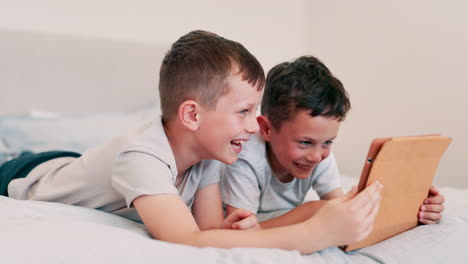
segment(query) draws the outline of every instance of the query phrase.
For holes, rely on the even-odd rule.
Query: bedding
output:
[[[212,248],[199,248],[159,241],[151,238],[143,225],[112,214],[97,210],[55,203],[17,200],[0,195],[0,233],[1,263],[124,263],[246,263],[443,263],[464,263],[468,257],[466,249],[468,245],[468,207],[465,203],[468,199],[468,189],[440,188],[443,194],[447,197],[446,208],[443,218],[438,225],[423,225],[369,247],[346,253],[335,247],[330,248],[308,255],[302,255],[297,251],[290,251],[278,249],[243,248],[224,249]],[[343,185],[346,189],[357,182],[354,177],[343,177]]]
[[[74,113],[63,114],[54,112],[33,110],[28,113],[12,115],[0,115],[0,163],[2,160],[2,153],[5,160],[7,155],[16,154],[26,150],[34,152],[38,152],[52,150],[66,150],[81,153],[90,148],[109,139],[114,136],[124,133],[128,129],[149,121],[159,116],[159,104],[147,104],[136,108],[130,111],[112,112],[102,112]]]
[[[468,254],[465,249],[468,245],[468,189],[458,189],[445,187],[440,189],[447,199],[446,210],[439,225],[421,226],[371,246],[355,251],[346,253],[335,247],[330,248],[308,255],[302,255],[297,251],[273,249],[238,248],[232,249],[198,248],[164,242],[152,239],[143,225],[115,215],[92,209],[54,203],[15,200],[11,198],[0,196],[0,248],[9,250],[2,250],[1,263],[28,263],[32,261],[42,263],[69,263],[100,262],[127,263],[131,261],[138,263],[185,263],[189,261],[199,263],[371,263],[462,263],[468,258]],[[41,111],[33,111],[29,114],[0,116],[0,164],[23,150],[41,151],[55,149],[69,150],[81,152],[115,135],[123,132],[128,128],[150,120],[160,113],[156,105],[146,105],[127,112],[105,112],[74,114],[63,114]],[[345,190],[356,184],[359,179],[351,177],[343,177],[342,182]],[[307,194],[307,200],[318,199],[314,191]],[[259,219],[264,219],[272,215],[259,215]]]

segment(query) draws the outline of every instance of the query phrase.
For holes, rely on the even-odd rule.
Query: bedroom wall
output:
[[[273,65],[304,53],[305,41],[304,31],[305,23],[304,4],[303,0],[288,1],[252,1],[242,0],[234,2],[209,0],[195,1],[117,1],[109,0],[59,1],[55,0],[33,1],[15,1],[3,0],[0,4],[0,70],[0,85],[3,97],[10,99],[1,102],[0,113],[26,112],[32,109],[66,112],[127,110],[143,103],[153,102],[157,96],[158,69],[164,53],[177,38],[193,29],[205,29],[242,43],[254,54],[267,70]]]
[[[386,136],[437,133],[451,136],[455,139],[442,160],[435,183],[468,188],[468,173],[465,165],[468,155],[468,112],[465,108],[468,58],[467,18],[463,15],[468,3],[456,0],[440,1],[340,1],[293,1],[241,0],[233,2],[209,0],[180,2],[174,1],[126,1],[99,0],[67,1],[52,0],[34,1],[2,0],[0,11],[0,76],[0,85],[4,99],[0,105],[0,113],[24,111],[32,107],[48,110],[73,112],[82,111],[130,109],[136,105],[154,98],[157,67],[164,52],[173,41],[190,30],[200,28],[213,31],[243,43],[259,60],[267,70],[277,63],[307,53],[321,58],[344,83],[350,94],[353,108],[343,125],[335,145],[335,150],[342,173],[359,176],[370,140],[376,136]],[[19,62],[13,50],[22,54],[27,60]],[[63,65],[64,57],[74,66]],[[23,70],[23,75],[11,75],[18,70]],[[17,42],[5,42],[13,35]]]
[[[342,173],[359,176],[372,137],[439,133],[453,137],[453,141],[441,161],[435,182],[439,185],[448,185],[456,187],[468,187],[468,110],[467,105],[468,91],[467,87],[468,79],[468,18],[466,14],[468,2],[452,0],[446,1],[427,0],[415,1],[338,1],[305,1],[307,13],[306,18],[306,51],[321,58],[343,82],[350,95],[353,109],[342,127],[334,148]]]
[[[142,0],[130,1],[99,0],[67,1],[54,0],[28,1],[2,0],[0,11],[0,28],[38,32],[44,32],[75,36],[132,41],[132,42],[155,43],[169,45],[182,35],[193,29],[205,29],[240,42],[246,46],[261,62],[264,67],[269,69],[272,65],[303,53],[305,45],[304,29],[305,25],[304,0],[295,0],[286,2],[277,0],[271,1],[266,0],[252,1],[245,0],[231,1],[204,0],[198,1],[148,1]]]

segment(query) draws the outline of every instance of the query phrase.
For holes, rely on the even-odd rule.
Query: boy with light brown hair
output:
[[[149,124],[87,151],[80,156],[57,152],[49,153],[27,154],[6,163],[0,169],[0,181],[9,181],[7,194],[13,198],[58,202],[95,208],[114,213],[144,223],[153,237],[165,241],[201,247],[256,247],[289,249],[309,253],[331,246],[349,243],[362,239],[368,233],[377,213],[381,185],[374,184],[358,195],[352,192],[325,205],[314,217],[299,224],[267,230],[225,230],[230,229],[250,229],[257,224],[255,216],[246,210],[235,210],[224,219],[219,186],[219,172],[220,162],[231,164],[235,162],[244,142],[257,132],[256,109],[260,102],[264,83],[264,72],[257,60],[240,44],[206,31],[192,31],[182,37],[174,43],[162,62],[159,83],[162,117]],[[18,165],[24,166],[24,170],[17,170]]]

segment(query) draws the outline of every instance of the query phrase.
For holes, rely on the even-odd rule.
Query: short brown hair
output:
[[[162,116],[163,120],[169,120],[175,116],[181,103],[190,99],[196,100],[206,107],[214,108],[220,97],[228,93],[229,89],[225,83],[226,79],[234,69],[238,69],[243,79],[257,87],[257,91],[263,89],[265,78],[263,69],[255,57],[243,46],[237,42],[229,40],[207,31],[197,30],[188,33],[177,40],[166,54],[162,63],[160,71],[159,90],[160,95]]]
[[[323,116],[335,118],[339,121],[343,121],[351,107],[348,94],[342,84],[320,60],[312,56],[302,56],[291,62],[283,62],[273,67],[268,73],[266,81],[265,89],[261,105],[261,114],[267,116],[274,128],[278,131],[283,123],[292,119],[299,110],[305,110],[309,111],[310,116]]]

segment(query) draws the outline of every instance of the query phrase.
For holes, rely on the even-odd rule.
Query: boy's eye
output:
[[[247,109],[245,109],[239,112],[239,113],[244,115],[248,113],[250,111]]]
[[[301,145],[308,146],[312,144],[310,141],[299,141],[297,142]]]
[[[310,141],[298,141],[298,143],[302,146],[310,146],[314,143]],[[330,141],[327,141],[321,144],[325,147],[330,147],[333,142],[334,141],[328,140]]]

